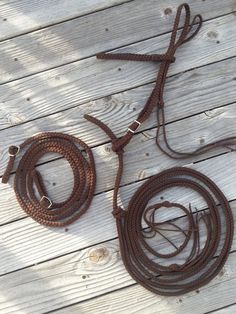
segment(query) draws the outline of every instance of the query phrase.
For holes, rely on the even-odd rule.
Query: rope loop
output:
[[[41,133],[26,140],[20,147],[21,150],[26,149],[17,167],[14,182],[14,190],[19,204],[26,213],[36,221],[41,224],[49,226],[60,227],[67,225],[75,221],[87,210],[91,203],[95,189],[96,177],[95,167],[93,155],[91,149],[81,140],[72,136],[60,133],[52,132]],[[52,201],[48,195],[46,187],[42,176],[37,168],[40,158],[49,153],[56,153],[62,155],[68,162],[72,170],[74,181],[74,185],[70,195],[65,201],[58,203]],[[3,184],[7,182],[14,165],[15,158],[19,151],[18,146],[11,146],[9,149],[9,160],[8,165],[2,179]],[[86,155],[82,155],[82,150]]]

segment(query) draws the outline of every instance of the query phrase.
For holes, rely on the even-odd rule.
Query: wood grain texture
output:
[[[7,40],[0,43],[0,53],[1,57],[0,62],[0,83],[4,83],[10,80],[13,80],[58,66],[91,56],[98,52],[113,49],[139,41],[171,31],[176,9],[183,0],[165,1],[148,0],[148,1],[137,0],[128,3],[69,21],[18,37]],[[234,0],[219,1],[213,2],[198,0],[189,0],[192,14],[202,14],[205,20],[214,18],[218,16],[236,11],[236,6]],[[96,4],[99,9],[99,7],[125,1],[104,1],[70,1],[66,12],[75,15],[84,11],[78,8],[71,9],[70,6],[87,6],[87,9],[91,9],[96,10]],[[64,10],[65,1],[58,6],[61,10],[56,10],[57,14]],[[213,39],[217,37],[217,33],[211,30],[210,37]],[[36,4],[32,6],[32,10],[36,10]],[[172,10],[167,15],[166,8]],[[49,1],[49,5],[53,6],[53,1]],[[24,4],[15,4],[22,7]],[[0,25],[6,23],[0,21]],[[38,6],[42,6],[41,1]],[[47,20],[48,15],[44,15]],[[17,23],[18,31],[20,30]],[[19,18],[23,18],[21,14]]]
[[[65,306],[90,299],[134,284],[133,280],[125,269],[120,256],[118,240],[116,239],[56,259],[42,264],[23,269],[15,273],[8,274],[0,278],[0,285],[2,293],[0,297],[0,309],[1,313],[44,313]],[[105,309],[108,303],[102,304],[103,297],[97,299],[98,302],[97,313],[117,313],[128,305],[127,310],[131,308],[135,299],[140,313],[148,305],[147,309],[152,306],[153,298],[160,303],[160,313],[166,302],[175,302],[179,303],[179,297],[165,298],[154,295],[142,288],[143,298],[138,298],[137,287],[132,287],[136,293],[131,299],[129,304],[120,304],[115,311],[116,298],[117,292],[114,292],[114,303],[110,302],[107,310]],[[200,293],[209,298],[209,291],[220,284],[227,292],[235,284],[236,274],[234,265],[236,253],[232,253],[228,262],[216,279],[206,286],[200,289]],[[94,300],[87,303],[82,303],[82,307],[80,312],[80,304],[65,310],[69,313],[90,313],[89,309],[91,306],[91,313],[95,313],[95,306]],[[161,238],[152,242],[153,247],[162,253],[166,252],[167,243]],[[183,240],[179,234],[172,235],[170,231],[165,234],[179,246]],[[233,300],[233,292],[225,299],[214,306],[224,305]],[[185,307],[190,305],[185,304],[185,299],[192,298],[197,292],[186,294],[182,299]],[[188,225],[186,218],[180,218],[176,223],[184,227]],[[201,241],[205,240],[205,228],[200,229]],[[232,207],[235,214],[236,212],[236,202],[232,202]],[[123,289],[117,294],[127,291],[130,297],[129,289]],[[182,259],[175,259],[172,261],[183,263]],[[199,307],[194,313],[201,313]],[[210,306],[210,299],[207,303],[208,309]],[[236,248],[235,240],[232,249]],[[129,303],[129,298],[123,300]],[[152,302],[147,304],[147,299]],[[34,294],[30,293],[34,290]],[[187,255],[188,249],[185,253]]]
[[[66,230],[62,229],[48,228],[40,225],[29,218],[26,218],[0,227],[0,239],[2,259],[0,266],[0,274],[6,273],[65,254],[102,242],[115,237],[116,235],[115,221],[111,214],[112,208],[112,190],[95,196],[89,210],[75,223],[69,226]],[[236,192],[234,187],[234,183],[236,179],[236,166],[234,153],[230,153],[222,156],[214,157],[214,164],[212,158],[199,163],[190,165],[191,168],[201,171],[212,179],[222,190],[226,194],[227,199],[232,200],[236,199]],[[155,200],[159,200],[161,196],[170,201],[176,201],[178,198],[178,202],[186,205],[190,203],[199,210],[206,206],[202,203],[202,199],[190,192],[186,193],[185,189],[172,190],[157,196]],[[141,185],[143,181],[123,187],[120,191],[120,204],[125,207],[136,189]],[[230,164],[232,167],[223,167],[224,164]],[[166,218],[170,217],[170,213],[166,211]],[[152,170],[157,173],[156,169]]]
[[[84,113],[89,113],[95,115],[107,124],[110,125],[117,136],[121,136],[125,131],[127,127],[137,116],[138,112],[140,112],[152,90],[154,84],[149,84],[109,96],[77,106],[59,113],[30,122],[10,128],[1,131],[0,144],[0,158],[1,163],[0,168],[2,172],[6,165],[8,147],[13,144],[18,144],[35,133],[45,131],[55,131],[68,133],[80,137],[89,145],[99,145],[108,140],[107,137],[90,123],[87,123],[83,117]],[[235,66],[236,58],[232,58],[218,63],[209,65],[176,75],[167,79],[165,90],[165,101],[166,119],[167,123],[206,111],[206,113],[211,109],[229,104],[235,102],[236,98]],[[156,126],[155,111],[141,128],[143,130]],[[14,116],[8,116],[8,119],[14,123]],[[7,114],[1,107],[0,111],[2,115]],[[33,112],[34,108],[29,108],[28,113]]]
[[[157,67],[155,64],[119,61],[97,61],[94,56],[88,59],[79,61],[32,76],[14,81],[0,86],[1,102],[0,129],[18,124],[76,106],[83,103],[112,94],[120,92],[149,82],[153,80],[157,71]],[[236,55],[236,50],[234,42],[234,33],[236,30],[235,15],[231,14],[226,16],[215,19],[205,23],[201,31],[195,39],[180,48],[176,55],[178,61],[170,69],[170,75],[176,74],[197,67],[231,57]],[[158,53],[166,50],[169,39],[169,33],[156,38],[150,39],[118,50],[123,51],[147,53],[155,52]],[[217,32],[217,39],[209,36],[209,32],[213,31]]]
[[[1,31],[0,36],[0,40],[16,36],[18,36],[23,33],[30,32],[43,27],[77,17],[83,15],[91,13],[95,11],[104,9],[117,4],[121,4],[127,2],[127,0],[92,0],[88,1],[84,0],[77,1],[73,0],[68,1],[64,0],[53,0],[47,1],[43,0],[39,1],[35,0],[30,1],[26,0],[17,1],[11,0],[0,0],[0,6],[1,12],[0,27]]]
[[[169,34],[177,5],[183,0],[132,0],[59,1],[29,1],[1,0],[0,5],[1,10],[0,27],[0,84],[0,131],[0,175],[6,166],[8,145],[19,143],[38,131],[59,131],[79,136],[93,148],[99,178],[95,197],[87,213],[77,222],[64,229],[46,228],[27,218],[16,202],[12,187],[13,175],[9,185],[0,185],[0,245],[1,249],[0,278],[0,312],[4,314],[44,313],[62,308],[58,313],[165,313],[189,313],[198,314],[213,311],[217,314],[235,313],[234,305],[236,278],[235,274],[236,244],[235,238],[229,260],[220,275],[198,293],[194,292],[178,298],[165,298],[154,295],[134,283],[126,271],[120,258],[115,221],[112,215],[112,188],[117,165],[117,159],[106,136],[102,132],[82,118],[84,113],[91,113],[109,125],[120,137],[142,107],[152,89],[158,66],[154,64],[96,60],[93,56],[97,52],[121,47],[116,51],[148,53],[164,52],[169,43]],[[189,0],[193,14],[202,13],[205,21],[197,37],[178,51],[176,64],[172,65],[165,92],[168,136],[172,145],[179,149],[193,149],[217,139],[236,134],[235,119],[236,112],[235,65],[236,0],[215,1]],[[236,219],[236,193],[235,189],[236,173],[235,152],[217,156],[222,150],[208,154],[203,158],[214,157],[193,164],[197,159],[190,159],[183,162],[174,162],[162,155],[154,145],[155,127],[155,111],[127,148],[125,156],[125,172],[120,193],[120,204],[126,206],[134,192],[148,177],[172,166],[180,165],[191,167],[204,173],[216,182],[229,199]],[[39,169],[45,178],[45,182],[51,199],[61,201],[70,192],[72,184],[71,174],[64,160],[55,160],[55,156],[47,156]],[[182,188],[170,190],[154,198],[180,202],[186,205],[190,203],[202,211],[206,206],[197,195]],[[178,211],[162,212],[161,219],[165,220],[181,215]],[[167,244],[163,241],[157,242],[158,248],[165,250]],[[179,218],[180,223],[185,223],[185,218]],[[173,236],[179,244],[180,238]]]
[[[178,121],[172,123],[167,126],[167,135],[172,146],[182,151],[190,151],[216,140],[236,135],[236,127],[234,122],[236,109],[236,103],[230,105],[213,109],[203,113]],[[173,160],[164,156],[156,146],[155,141],[156,127],[135,135],[128,147],[127,152],[124,156],[125,168],[122,183],[124,185],[149,177],[165,169],[176,165],[182,166],[207,157],[216,155],[220,152],[226,152],[230,150],[229,148],[214,150],[202,156],[191,158],[187,160]],[[59,202],[69,197],[73,184],[73,178],[70,167],[63,159],[43,164],[37,168],[43,176],[47,190],[51,199]],[[114,185],[114,180],[117,169],[117,156],[113,152],[111,148],[111,143],[106,143],[92,149],[95,159],[98,181],[97,179],[96,193],[100,193],[112,189]],[[3,224],[25,216],[15,200],[14,193],[12,189],[12,181],[14,176],[13,174],[9,185],[0,184],[0,223]],[[108,140],[97,127],[88,123],[83,124],[92,129],[86,129],[82,132],[88,138],[92,138],[91,132],[96,140],[101,135],[101,140]],[[0,169],[2,174],[7,163],[8,158],[7,151],[4,151]],[[13,132],[2,139],[6,142],[6,138],[10,139],[14,138],[14,129],[9,129]],[[59,156],[51,154],[42,160],[43,162]],[[28,128],[30,137],[33,126]],[[15,164],[17,167],[19,159],[17,158]],[[19,131],[15,134],[22,136]],[[4,211],[7,205],[8,211]],[[87,143],[87,138],[83,138]]]
[[[136,285],[123,289],[117,291],[95,299],[90,301],[80,303],[72,307],[66,308],[62,310],[56,311],[56,313],[64,314],[69,313],[73,314],[78,313],[88,313],[95,314],[102,313],[123,314],[130,313],[155,314],[153,313],[170,314],[174,313],[178,314],[187,313],[200,314],[208,312],[232,303],[235,299],[235,294],[236,276],[234,264],[235,262],[236,254],[232,252],[222,272],[209,284],[200,289],[199,293],[193,292],[187,294],[179,297],[163,297],[147,292],[143,287]]]
[[[230,305],[224,308],[214,311],[212,312],[215,314],[231,314],[235,313],[236,309],[236,304],[231,304],[233,305]]]

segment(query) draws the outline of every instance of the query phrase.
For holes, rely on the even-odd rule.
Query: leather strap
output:
[[[37,222],[44,225],[56,227],[60,227],[65,226],[75,221],[87,210],[91,203],[95,188],[96,180],[96,176],[94,160],[91,149],[81,140],[72,136],[60,133],[51,132],[41,133],[28,139],[19,146],[11,146],[9,149],[9,160],[8,165],[2,178],[2,183],[7,183],[10,175],[13,169],[14,163],[17,156],[23,150],[27,149],[23,155],[17,167],[14,182],[14,190],[19,204],[24,211]],[[51,152],[61,154],[68,162],[72,170],[74,179],[74,185],[71,194],[68,199],[60,203],[53,202],[48,195],[42,176],[36,166],[41,158],[46,154]],[[60,179],[63,181],[63,177]]]

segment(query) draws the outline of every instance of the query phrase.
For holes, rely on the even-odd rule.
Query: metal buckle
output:
[[[20,150],[20,146],[15,146],[15,145],[13,146],[17,148],[17,152],[15,154],[11,154],[9,151],[8,149],[8,155],[12,157],[18,155],[18,154]]]
[[[141,124],[142,123],[137,120],[134,120],[134,122],[138,124],[137,128],[134,130],[130,129],[132,128],[127,128],[127,131],[130,131],[131,133],[135,133],[136,129],[137,131],[140,126]]]
[[[44,200],[43,199],[46,199],[49,203],[49,207],[48,205],[47,209],[51,208],[53,204],[49,197],[48,197],[44,195],[45,196],[42,196],[41,200],[40,198],[40,202]]]

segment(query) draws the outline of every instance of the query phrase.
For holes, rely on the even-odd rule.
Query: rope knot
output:
[[[119,139],[116,139],[112,141],[112,150],[119,155],[119,154],[123,154],[124,152],[123,146]]]
[[[125,210],[124,210],[120,207],[118,207],[112,211],[112,213],[115,219],[122,219],[120,218],[125,217],[126,213]]]

